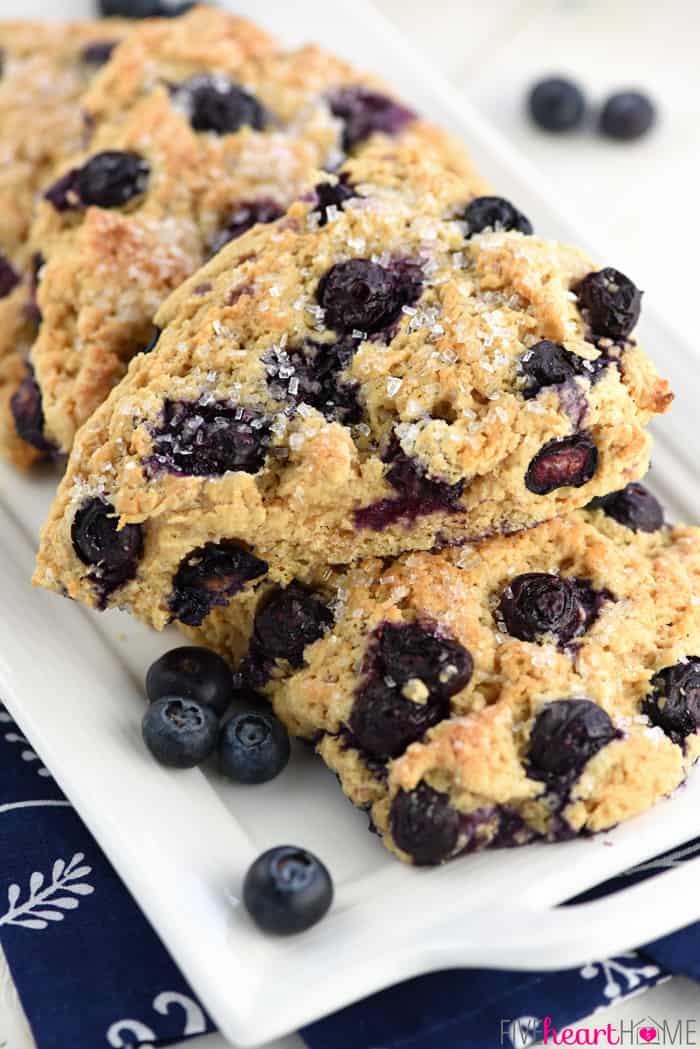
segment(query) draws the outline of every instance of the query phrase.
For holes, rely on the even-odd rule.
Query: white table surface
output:
[[[700,6],[693,0],[525,0],[377,0],[376,4],[540,167],[589,239],[615,255],[599,260],[627,272],[694,346],[695,342],[695,304],[698,298],[696,248],[700,241],[700,133],[700,63],[696,60],[700,28]],[[589,129],[561,138],[537,132],[523,116],[523,97],[529,83],[549,72],[575,75],[595,102],[613,88],[639,85],[653,94],[662,113],[658,128],[646,140],[629,146],[604,142]],[[596,1015],[596,1026],[650,1014],[659,1020],[700,1017],[700,988],[685,979],[673,979],[638,999],[629,1000]],[[0,951],[0,1049],[34,1049],[34,1044]],[[213,1036],[186,1042],[187,1049],[227,1049],[223,1039]],[[269,1049],[302,1049],[302,1041],[295,1036],[277,1042]],[[650,347],[662,366],[664,347]]]

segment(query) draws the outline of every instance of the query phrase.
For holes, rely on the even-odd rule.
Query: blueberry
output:
[[[528,219],[507,200],[496,196],[484,196],[473,199],[464,211],[461,217],[468,227],[467,237],[486,231],[509,231],[514,230],[529,235],[534,231]]]
[[[335,90],[330,96],[329,100],[332,113],[344,122],[342,146],[345,151],[350,151],[374,133],[383,133],[389,135],[398,135],[416,116],[414,112],[386,96],[359,86],[347,86]]]
[[[148,164],[136,153],[112,150],[99,153],[92,157],[82,168],[77,177],[77,193],[82,203],[86,206],[93,205],[105,208],[122,206],[145,191],[150,170]]]
[[[354,520],[357,528],[368,528],[380,531],[401,521],[411,522],[420,516],[438,512],[452,513],[461,510],[460,502],[464,489],[464,481],[450,484],[440,479],[430,477],[424,467],[417,461],[404,453],[397,438],[393,435],[383,457],[384,461],[391,465],[386,475],[387,482],[399,492],[397,497],[384,499],[355,511]]]
[[[70,170],[49,187],[44,196],[59,212],[91,205],[107,208],[120,207],[145,191],[150,171],[148,164],[136,153],[124,151],[111,150],[95,154],[83,167]]]
[[[71,529],[71,539],[76,554],[81,561],[95,569],[89,578],[97,585],[103,598],[136,575],[138,564],[143,552],[143,527],[139,524],[128,524],[119,529],[119,518],[113,505],[101,497],[92,497],[82,504],[75,515]]]
[[[673,742],[680,744],[689,735],[695,732],[700,726],[700,657],[690,655],[685,660],[661,670],[651,678],[651,691],[643,701],[642,710],[654,725],[660,726]]]
[[[38,450],[47,453],[55,450],[53,445],[44,437],[44,417],[41,392],[34,376],[34,372],[31,365],[27,364],[25,377],[11,397],[10,406],[14,421],[16,431],[20,438]]]
[[[525,476],[526,487],[533,493],[543,495],[565,486],[580,487],[586,484],[596,473],[599,461],[598,449],[592,439],[584,434],[575,434],[568,437],[547,442],[531,461]]]
[[[332,879],[325,865],[311,852],[295,846],[279,846],[265,852],[252,864],[245,877],[243,888],[243,901],[253,921],[264,932],[279,935],[288,935],[302,932],[310,928],[323,918],[331,906],[334,893]]]
[[[263,601],[256,611],[254,623],[253,642],[267,658],[287,661],[292,667],[301,667],[305,648],[319,639],[333,622],[333,616],[325,602],[318,596],[295,581],[285,588],[277,587]]]
[[[258,200],[244,201],[239,203],[229,217],[224,227],[212,238],[209,251],[210,257],[218,253],[224,246],[240,236],[257,224],[266,224],[274,221],[282,216],[284,210],[275,200],[262,198]]]
[[[623,91],[612,94],[606,101],[600,114],[599,129],[605,136],[622,141],[629,141],[638,139],[647,133],[655,123],[656,117],[655,107],[647,96],[637,91]]]
[[[354,380],[341,378],[342,373],[349,367],[358,345],[356,341],[346,338],[332,344],[314,342],[308,339],[300,349],[274,349],[263,358],[267,373],[268,387],[272,396],[295,406],[303,403],[315,408],[328,419],[348,425],[359,422],[362,417],[362,409],[358,397],[359,384]]]
[[[38,289],[41,277],[41,272],[45,264],[45,258],[41,253],[35,252],[31,258],[29,274],[29,293],[27,305],[27,312],[29,317],[38,327],[42,319],[37,297],[38,295]]]
[[[592,624],[598,613],[603,602],[611,597],[607,591],[595,591],[585,580],[573,579],[545,573],[532,572],[515,576],[503,592],[499,606],[499,613],[509,634],[521,640],[531,642],[553,635],[562,646],[585,632]]]
[[[581,358],[558,343],[547,340],[542,340],[527,350],[520,360],[521,371],[526,380],[523,390],[523,398],[528,399],[537,396],[541,389],[562,384],[582,373]]]
[[[254,556],[233,540],[223,540],[218,543],[210,542],[192,551],[182,560],[173,580],[173,590],[169,600],[169,606],[174,618],[189,626],[199,626],[214,606],[226,606],[231,598],[249,582],[265,574],[268,569],[268,564]]]
[[[0,254],[0,299],[6,297],[20,281],[20,277],[8,260],[4,255]]]
[[[244,126],[249,126],[256,130],[263,130],[269,121],[269,115],[255,97],[223,75],[217,76],[197,75],[177,87],[173,93],[174,101],[187,111],[192,128],[199,132],[212,132],[219,135],[234,133]]]
[[[642,293],[628,277],[615,269],[608,266],[600,271],[588,273],[573,289],[577,297],[579,306],[594,336],[608,338],[614,341],[626,338],[634,328],[640,316]]]
[[[346,202],[359,196],[347,180],[347,175],[341,175],[336,183],[324,182],[318,184],[315,188],[317,201],[312,213],[319,215],[319,226],[324,227],[328,221],[328,213],[327,209],[332,208],[342,211]]]
[[[555,777],[579,772],[590,758],[618,735],[607,713],[595,703],[587,699],[562,699],[549,702],[538,713],[531,732],[529,748],[529,761],[535,772]]]
[[[153,334],[148,342],[143,348],[141,352],[145,354],[152,352],[155,348],[163,331],[159,328],[154,326]]]
[[[220,769],[225,776],[235,782],[247,784],[257,784],[266,782],[277,776],[286,766],[290,757],[290,745],[288,733],[281,722],[269,711],[254,709],[235,712],[224,726],[219,743],[219,757]]]
[[[473,661],[469,652],[457,641],[437,634],[434,628],[417,623],[403,624],[384,623],[379,629],[369,650],[365,666],[366,679],[357,693],[349,720],[351,741],[372,757],[385,759],[398,756],[411,743],[423,737],[429,728],[446,718],[450,712],[450,698],[467,686],[473,671]]]
[[[166,400],[159,426],[152,430],[153,452],[144,462],[153,474],[163,470],[182,476],[218,476],[230,471],[256,474],[263,466],[270,437],[270,424],[266,417],[256,410],[220,403],[207,404]]]
[[[194,0],[186,0],[182,2],[168,3],[163,0],[99,0],[99,12],[104,17],[144,18],[155,17],[177,17],[187,12],[195,5]]]
[[[644,486],[637,482],[631,482],[623,490],[592,500],[589,509],[602,509],[606,515],[634,532],[643,532],[652,533],[662,528],[664,524],[664,511],[656,497]]]
[[[528,101],[529,111],[534,122],[543,129],[552,132],[561,132],[570,130],[580,125],[584,116],[585,104],[583,93],[576,83],[568,79],[559,77],[552,77],[540,81],[532,88]]]
[[[317,290],[317,300],[325,312],[325,322],[328,327],[342,333],[350,333],[357,330],[367,333],[373,333],[389,327],[400,317],[403,307],[416,301],[421,294],[422,284],[420,267],[411,263],[389,268],[365,259],[352,259],[334,266],[322,277]]]
[[[219,734],[219,720],[213,709],[190,699],[173,696],[165,696],[151,704],[144,715],[142,723],[142,735],[147,748],[160,764],[176,768],[193,768],[206,759],[215,749]]]
[[[389,821],[390,830],[396,845],[410,856],[416,865],[422,866],[439,864],[453,855],[458,847],[460,828],[460,814],[450,806],[448,795],[437,791],[424,783],[409,791],[399,791],[392,802]]]
[[[86,46],[83,50],[81,56],[84,63],[98,67],[106,64],[120,41],[114,40],[101,40],[99,41],[94,41]]]
[[[225,660],[218,654],[206,648],[197,646],[181,646],[166,653],[152,664],[148,671],[146,679],[146,690],[149,700],[153,702],[165,696],[178,696],[212,708],[220,716],[224,714],[232,700],[233,682],[231,669]]]

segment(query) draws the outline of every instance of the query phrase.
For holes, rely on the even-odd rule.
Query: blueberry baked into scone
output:
[[[124,380],[80,432],[42,538],[35,581],[96,607],[117,604],[159,628],[171,621],[197,626],[215,608],[264,579],[283,584],[323,566],[511,533],[578,508],[640,477],[646,472],[649,440],[643,425],[670,402],[668,388],[631,337],[641,294],[625,275],[596,267],[581,252],[534,236],[526,219],[504,201],[478,197],[445,219],[395,188],[355,179],[356,161],[273,224],[258,227],[231,243],[173,295],[155,318],[160,332],[149,353],[136,356]],[[422,179],[430,186],[430,160],[426,161]]]
[[[0,455],[23,469],[42,457],[41,434],[32,444],[21,439],[15,429],[10,401],[26,374],[25,362],[39,326],[32,294],[39,262],[32,258],[27,239],[36,197],[55,169],[66,158],[82,148],[86,131],[80,98],[116,43],[127,33],[127,22],[112,20],[59,23],[31,21],[0,21],[0,211]]]
[[[103,69],[83,101],[94,131],[86,148],[45,192],[31,234],[32,249],[44,259],[37,296],[43,320],[31,357],[43,420],[42,439],[68,452],[77,430],[123,375],[130,359],[151,341],[153,315],[165,297],[222,245],[258,222],[270,222],[283,214],[288,204],[319,181],[321,168],[337,165],[343,155],[386,144],[426,149],[454,167],[476,191],[482,185],[462,147],[448,136],[421,121],[344,62],[312,46],[281,53],[266,34],[245,21],[212,8],[199,7],[179,19],[150,21],[134,30]],[[18,418],[18,429],[37,430],[36,419]]]
[[[384,843],[404,861],[432,865],[466,852],[539,840],[556,841],[608,828],[651,807],[681,784],[700,751],[700,530],[665,526],[659,502],[641,485],[632,484],[594,509],[580,511],[511,537],[434,554],[413,552],[391,560],[370,559],[309,585],[265,586],[233,615],[220,613],[191,634],[229,655],[240,655],[245,634],[250,640],[240,665],[243,684],[265,692],[291,733],[312,741],[354,804],[367,810]]]

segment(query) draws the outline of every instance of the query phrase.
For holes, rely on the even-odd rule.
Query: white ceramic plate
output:
[[[556,969],[620,951],[700,918],[699,860],[602,901],[561,910],[552,905],[648,857],[700,833],[700,775],[659,808],[601,838],[477,855],[430,872],[405,868],[389,857],[318,761],[300,749],[283,777],[260,788],[237,788],[199,770],[173,774],[152,763],[141,744],[142,682],[147,664],[178,641],[178,634],[156,635],[116,612],[100,616],[28,586],[37,532],[52,496],[52,480],[26,482],[0,469],[0,694],[82,815],[224,1033],[243,1047],[262,1043],[396,981],[424,971],[458,965]],[[582,243],[586,241],[555,211],[543,180],[402,41],[391,26],[363,0],[239,1],[236,6],[291,43],[311,38],[390,79],[424,113],[452,127],[469,142],[485,173],[532,218],[539,232]],[[332,912],[319,926],[298,938],[282,941],[263,937],[253,928],[237,898],[245,869],[263,848],[290,841],[313,849],[330,865],[338,892]],[[700,482],[690,442],[700,389],[689,350],[655,316],[647,300],[642,335],[681,395],[670,420],[657,428],[654,483],[673,516],[700,521]],[[3,0],[2,15],[55,15],[52,0]],[[89,14],[89,0],[62,0],[61,16]],[[597,245],[593,256],[614,265],[614,256]]]

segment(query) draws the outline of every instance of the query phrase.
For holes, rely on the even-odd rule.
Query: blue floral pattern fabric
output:
[[[213,1030],[213,1024],[116,873],[9,714],[0,705],[0,941],[39,1049],[104,1049],[143,1045],[165,1046]],[[542,1017],[549,1015],[554,1026],[569,1024],[611,1003],[655,985],[674,971],[700,979],[700,923],[631,953],[566,971],[534,973],[465,969],[424,975],[383,991],[307,1027],[301,1034],[311,1049],[443,1049],[522,1049],[539,1041]],[[698,854],[700,839],[599,887],[585,897],[613,890]]]

